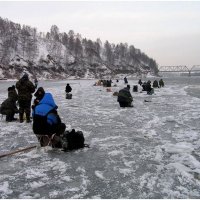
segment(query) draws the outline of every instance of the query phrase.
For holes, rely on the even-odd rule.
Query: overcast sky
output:
[[[94,40],[100,38],[103,42],[107,40],[111,43],[123,43],[127,42],[129,45],[133,45],[149,56],[156,60],[159,66],[174,65],[186,65],[190,67],[194,65],[200,65],[200,1],[189,1],[187,2],[179,1],[112,1],[30,1],[0,1],[0,17],[8,19],[16,23],[24,24],[36,27],[39,32],[46,32],[50,30],[51,25],[56,24],[61,32],[67,32],[72,29],[76,33],[80,33],[83,37]]]

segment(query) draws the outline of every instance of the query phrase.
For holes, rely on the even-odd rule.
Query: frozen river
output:
[[[0,159],[0,198],[85,198],[107,198],[125,198],[129,199],[150,198],[200,198],[200,90],[200,77],[176,77],[172,78],[164,78],[166,87],[159,89],[155,89],[155,95],[149,96],[144,92],[132,93],[134,99],[133,108],[120,108],[116,98],[112,94],[125,86],[121,79],[117,87],[112,87],[112,92],[106,92],[106,88],[99,86],[92,86],[96,80],[40,81],[38,86],[43,86],[46,91],[52,93],[58,108],[59,113],[68,130],[74,129],[83,131],[86,141],[91,147],[66,153],[49,147],[42,148],[38,147],[30,151],[6,157]],[[32,131],[32,124],[15,122],[7,123],[4,118],[0,120],[0,152],[3,153],[37,144],[37,140]],[[7,97],[7,88],[16,82],[0,81],[0,103]],[[71,84],[73,97],[71,100],[66,100],[64,90],[67,82]],[[129,80],[132,89],[138,80]],[[148,99],[150,102],[143,101]]]

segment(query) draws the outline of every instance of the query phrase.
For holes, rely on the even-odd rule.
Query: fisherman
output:
[[[65,90],[66,93],[70,93],[72,90],[71,85],[70,87],[69,83],[67,83]]]
[[[151,87],[151,81],[149,80],[146,85],[146,90],[148,95],[152,95],[154,93],[154,89]]]
[[[157,80],[154,80],[153,84],[153,88],[159,88],[159,85]]]
[[[130,85],[126,85],[128,86],[120,90],[118,94],[118,98],[117,100],[119,103],[121,108],[122,107],[133,107],[132,104],[133,98],[130,92]]]
[[[18,91],[18,95],[19,109],[19,116],[20,122],[21,124],[24,120],[23,118],[24,112],[26,115],[26,122],[29,123],[31,122],[30,117],[31,109],[31,105],[32,93],[36,92],[35,91],[35,87],[34,84],[30,81],[27,73],[25,73],[21,79],[16,83],[16,87]]]
[[[38,105],[38,104],[42,99],[44,96],[45,92],[43,88],[44,87],[39,87],[35,94],[33,95],[37,98],[34,99],[34,105],[33,103],[32,108],[33,110],[35,106]]]
[[[57,138],[56,143],[54,139],[54,147],[61,147],[59,136],[64,133],[66,126],[64,123],[62,123],[57,111],[58,106],[55,103],[51,93],[45,93],[43,97],[33,109],[32,115],[33,117],[33,130],[40,142],[41,146],[46,146],[53,138]]]
[[[146,88],[147,83],[145,82],[143,82],[142,87],[143,88],[142,91],[147,91]]]
[[[17,113],[19,113],[19,111],[16,105],[16,101],[18,100],[18,96],[16,90],[15,91],[15,87],[13,84],[13,86],[8,88],[8,98],[3,102],[1,106],[0,111],[1,114],[6,115],[6,120],[7,122],[11,122],[16,120],[16,118],[14,118],[14,115]]]
[[[159,83],[160,87],[164,87],[164,82],[161,78],[159,81]]]
[[[128,84],[128,81],[126,76],[124,79],[124,83],[127,84]]]
[[[138,83],[141,87],[142,83],[141,79],[139,79]]]

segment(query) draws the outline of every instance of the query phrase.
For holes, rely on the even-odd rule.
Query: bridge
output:
[[[159,72],[188,72],[189,77],[190,76],[192,72],[200,72],[200,65],[194,65],[190,68],[186,67],[188,66],[183,66],[181,65],[179,66],[162,66],[159,68]]]

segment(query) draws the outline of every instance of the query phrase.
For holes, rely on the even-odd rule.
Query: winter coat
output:
[[[164,87],[164,82],[161,78],[159,81],[159,83],[160,87]]]
[[[124,81],[126,85],[128,82],[127,78],[125,76]]]
[[[151,83],[149,82],[147,82],[146,87],[146,91],[149,92],[152,90],[151,85]]]
[[[159,87],[158,82],[157,80],[154,80],[153,85],[154,88],[158,88]]]
[[[133,99],[129,89],[126,87],[122,89],[119,91],[118,98],[118,100],[116,101],[121,102],[125,102],[130,103],[134,100]]]
[[[141,85],[142,85],[142,83],[141,79],[139,79],[138,84]]]
[[[43,88],[44,87],[39,87],[35,94],[33,95],[37,98],[34,99],[34,104],[32,106],[33,110],[35,106],[41,101],[45,94],[45,92]]]
[[[16,102],[18,98],[18,96],[15,90],[11,90],[13,91],[9,91],[8,94],[8,98],[1,104],[0,113],[4,115],[9,115],[14,113],[18,113],[19,111],[16,105]]]
[[[22,77],[16,84],[16,87],[18,91],[18,100],[21,101],[21,100],[24,101],[31,101],[32,97],[32,93],[36,92],[35,91],[35,87],[33,83],[27,78]]]
[[[67,85],[65,89],[65,92],[68,93],[72,91],[72,89],[70,85]]]
[[[57,108],[58,108],[53,99],[52,95],[49,93],[45,93],[45,94],[41,101],[37,104],[33,110],[32,114],[33,116],[33,130],[35,134],[46,135],[50,134],[50,135],[55,133],[56,132],[58,127],[61,123],[61,120],[58,114],[57,113]]]

